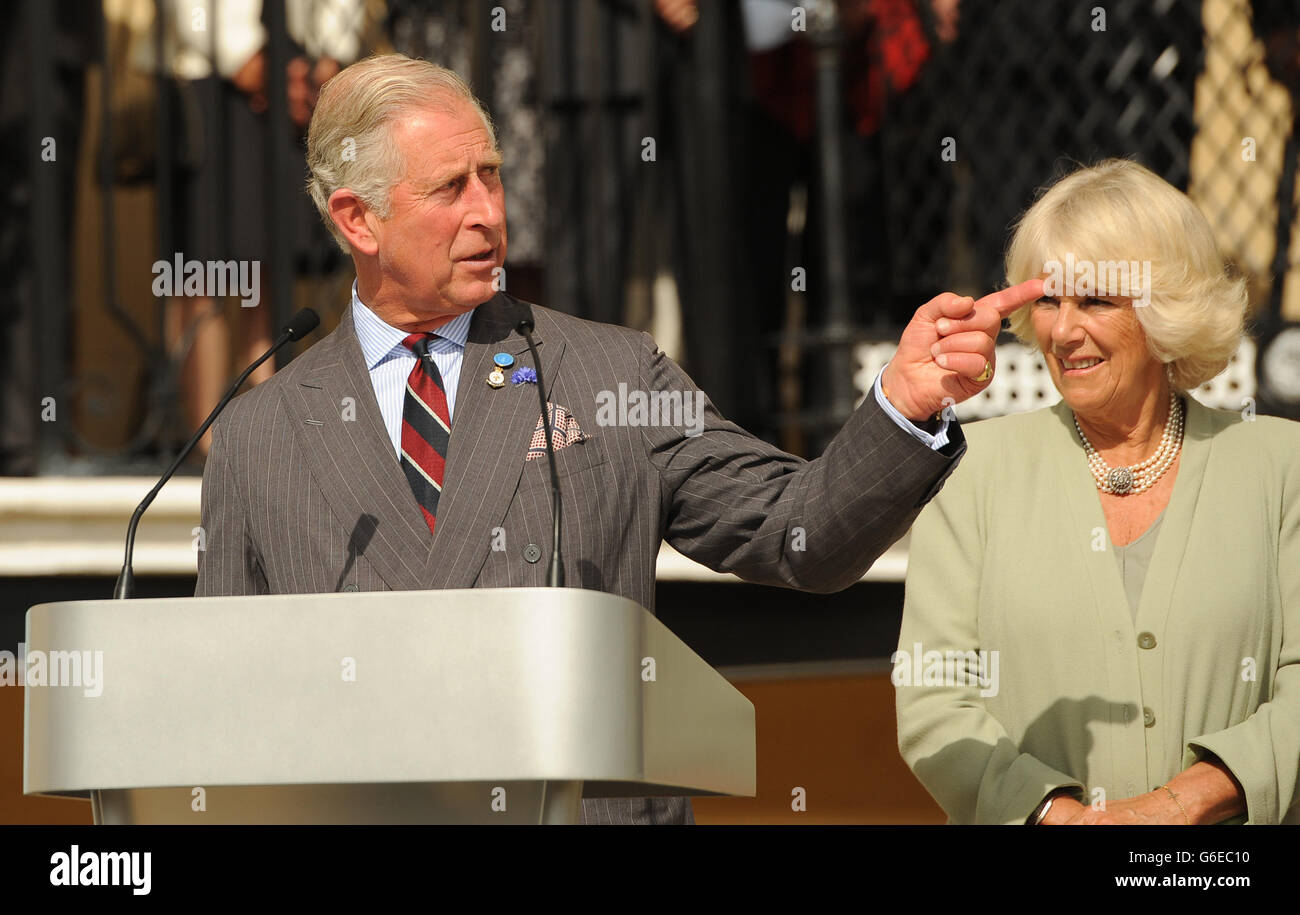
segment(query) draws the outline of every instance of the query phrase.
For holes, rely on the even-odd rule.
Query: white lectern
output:
[[[753,705],[644,609],[626,598],[580,589],[523,588],[65,602],[36,605],[27,612],[27,668],[62,651],[58,674],[25,690],[24,793],[90,797],[96,823],[291,823],[575,823],[584,797],[717,794],[752,796],[756,788]],[[72,670],[71,652],[100,669]]]

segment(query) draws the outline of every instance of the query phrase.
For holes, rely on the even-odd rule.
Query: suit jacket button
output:
[[[1138,644],[1141,649],[1152,649],[1156,647],[1157,641],[1154,635],[1149,632],[1142,632],[1138,637]]]
[[[355,592],[359,591],[358,586],[354,583],[348,583],[343,586],[341,590],[344,592]]]
[[[542,553],[541,549],[536,544],[528,543],[522,552],[525,560],[530,563],[535,563],[540,560]]]
[[[1145,727],[1149,728],[1154,726],[1156,719],[1155,713],[1148,707],[1144,707],[1143,710]]]

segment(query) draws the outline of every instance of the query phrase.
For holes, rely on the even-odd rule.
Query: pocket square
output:
[[[581,430],[576,419],[565,407],[548,402],[547,409],[551,416],[553,432],[552,440],[554,449],[558,451],[572,444],[584,441],[589,437]],[[526,460],[531,461],[544,457],[547,451],[546,446],[544,418],[540,415],[529,445]]]

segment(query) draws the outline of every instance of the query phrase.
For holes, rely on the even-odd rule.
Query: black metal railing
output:
[[[894,335],[916,306],[941,290],[986,291],[999,285],[1008,230],[1039,188],[1071,164],[1111,156],[1134,156],[1202,203],[1230,257],[1251,277],[1257,326],[1270,335],[1298,319],[1278,280],[1291,273],[1296,157],[1292,87],[1271,67],[1247,0],[1112,0],[1104,5],[1015,0],[961,0],[957,21],[938,22],[931,0],[902,5],[808,2],[809,30],[787,38],[806,45],[810,89],[784,105],[811,120],[808,135],[788,137],[790,163],[775,191],[751,180],[772,150],[756,148],[755,114],[765,102],[754,76],[761,52],[746,46],[742,0],[703,3],[695,27],[679,35],[658,19],[652,0],[504,0],[495,4],[458,0],[357,0],[361,54],[393,48],[451,65],[468,77],[499,126],[511,220],[510,292],[589,318],[649,326],[656,283],[666,275],[676,280],[686,366],[727,413],[776,441],[814,453],[852,408],[850,348],[859,339]],[[160,259],[176,253],[179,175],[194,114],[164,64],[151,72],[156,100],[151,170],[135,181],[153,192],[157,230],[147,239],[124,224],[113,190],[121,183],[110,79],[83,106],[98,127],[95,176],[103,206],[92,237],[104,270],[94,309],[126,332],[121,375],[104,379],[78,364],[69,331],[89,319],[73,307],[75,182],[63,147],[57,169],[24,152],[12,195],[30,236],[22,250],[7,242],[17,303],[2,311],[8,351],[29,351],[28,366],[11,359],[0,423],[7,430],[1,472],[104,472],[160,467],[188,433],[182,370],[198,329],[165,333],[165,301],[122,302],[123,252],[151,244]],[[261,215],[271,241],[262,270],[275,328],[310,297],[342,298],[350,270],[321,227],[303,244],[295,227],[302,214],[304,171],[286,99],[286,64],[298,53],[284,0],[266,0],[266,192]],[[60,39],[68,13],[59,2],[24,0],[21,48],[30,88],[25,109],[11,116],[29,152],[63,131],[59,111],[83,103],[71,86],[91,72],[122,73],[107,23],[77,58]],[[155,63],[163,61],[171,4],[155,0],[149,42]],[[81,428],[86,410],[124,431],[114,445],[99,444]],[[219,127],[202,135],[201,155],[228,162],[230,136]],[[757,243],[755,200],[766,190],[776,227]],[[221,193],[209,214],[219,237],[228,237],[235,217]],[[39,422],[41,396],[61,402],[60,422]],[[209,6],[211,54],[219,41],[215,0]],[[1243,169],[1241,147],[1249,130],[1255,160]],[[785,230],[789,200],[807,217]],[[807,288],[790,288],[794,268],[807,271]]]

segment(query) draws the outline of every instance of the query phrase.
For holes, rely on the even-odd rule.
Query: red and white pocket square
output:
[[[570,445],[584,441],[589,437],[581,429],[577,420],[565,407],[547,402],[547,409],[551,416],[553,432],[552,441],[554,449],[558,451]],[[540,414],[527,451],[526,460],[530,461],[542,458],[547,454],[544,419]]]

